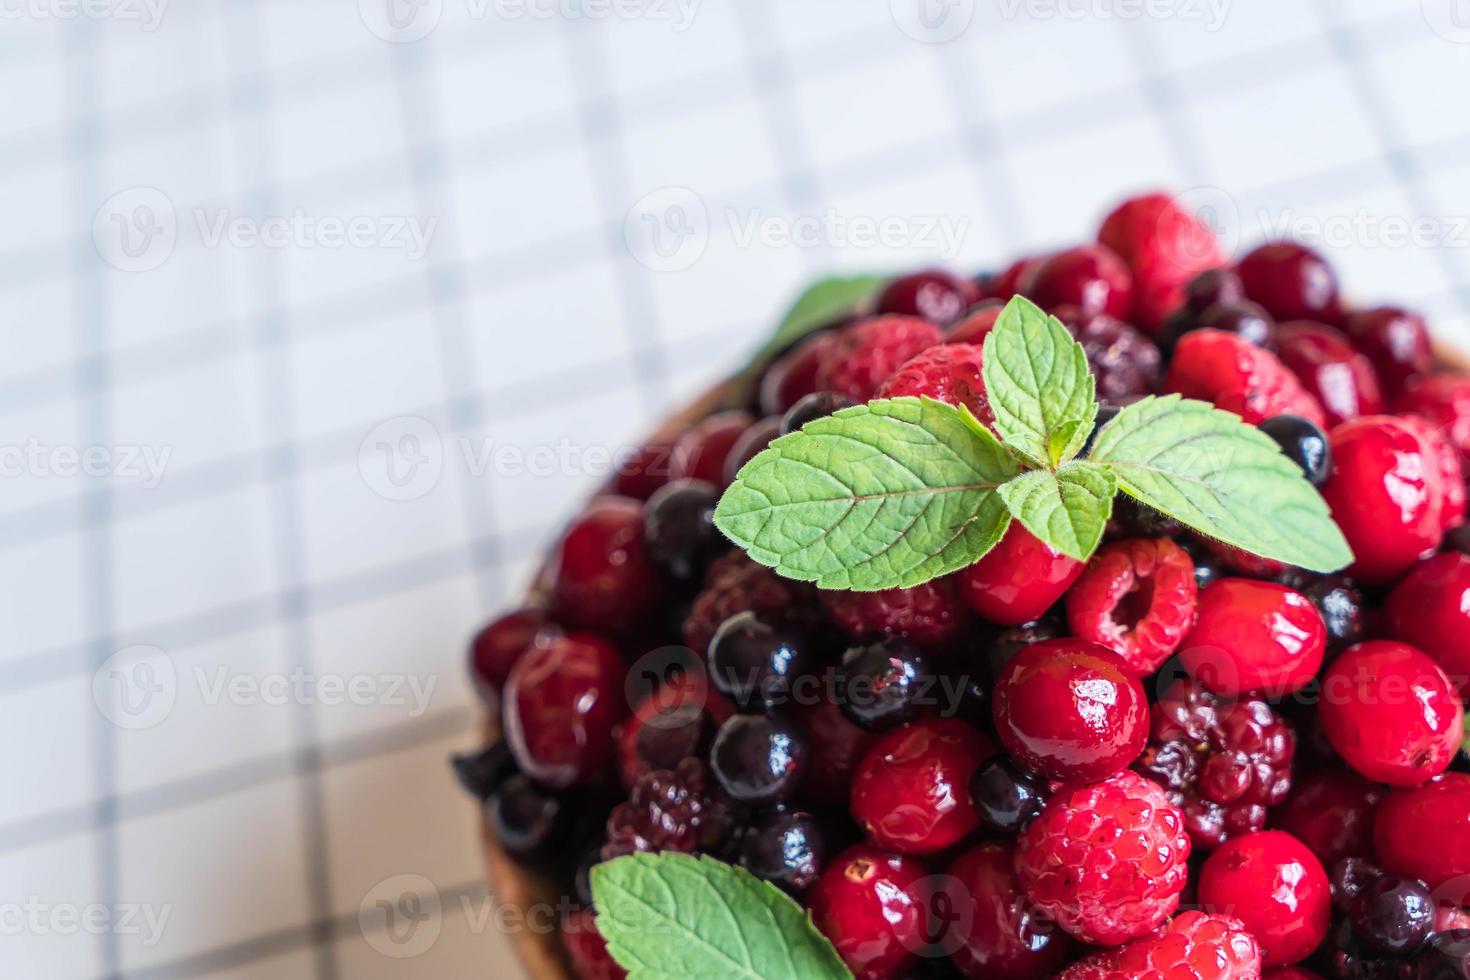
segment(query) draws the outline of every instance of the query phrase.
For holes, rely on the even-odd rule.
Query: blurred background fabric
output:
[[[11,977],[512,977],[511,932],[483,884],[476,810],[454,785],[445,758],[476,744],[482,713],[462,666],[469,633],[516,597],[563,518],[642,433],[757,347],[799,285],[829,269],[995,268],[1025,251],[1083,240],[1123,194],[1162,186],[1184,194],[1234,247],[1289,233],[1326,249],[1354,298],[1416,305],[1443,339],[1470,347],[1470,118],[1458,107],[1470,83],[1470,4],[1339,0],[7,0],[0,11],[0,653],[0,732],[7,749],[0,803],[0,971]]]

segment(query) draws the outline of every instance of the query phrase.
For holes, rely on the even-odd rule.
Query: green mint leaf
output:
[[[755,560],[790,578],[815,582],[820,588],[868,591],[913,586],[967,566],[988,552],[1008,528],[1009,516],[996,490],[1019,473],[1018,464],[969,410],[927,399],[907,397],[870,402],[809,423],[802,431],[781,437],[744,467],[717,507],[715,519],[720,529]]]
[[[641,852],[592,867],[591,878],[597,925],[614,959],[628,971],[630,980],[687,980],[692,977],[718,976],[732,980],[851,980],[851,975],[828,940],[817,930],[804,910],[785,893],[743,870],[708,858],[669,852],[656,855]]]
[[[997,431],[1005,445],[1041,466],[1054,459],[1057,465],[1076,455],[1085,443],[1096,416],[1095,384],[1083,348],[1059,321],[1022,296],[1009,301],[984,344],[983,375]],[[1058,441],[1065,427],[1067,434],[1064,441]]]
[[[1110,517],[1117,488],[1116,480],[1109,468],[1086,461],[1073,461],[1065,464],[1057,471],[1035,470],[1022,474],[1000,488],[999,493],[1011,514],[1034,535],[1064,554],[1081,561],[1088,559],[1099,545]]]
[[[859,276],[825,278],[809,286],[795,301],[770,339],[756,356],[753,363],[760,364],[808,335],[852,314],[870,308],[881,290],[893,277],[888,275],[857,275]]]
[[[1206,403],[1172,396],[1146,398],[1124,409],[1099,432],[1089,460],[1111,467],[1122,490],[1146,504],[1203,533],[1254,554],[1324,573],[1339,570],[1354,561],[1352,551],[1331,516],[1325,501],[1269,437],[1237,416]]]

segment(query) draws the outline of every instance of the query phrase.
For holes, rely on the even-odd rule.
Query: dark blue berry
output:
[[[714,524],[713,516],[720,494],[713,484],[699,480],[680,480],[662,487],[647,503],[645,513],[645,536],[647,553],[652,561],[676,580],[685,582],[697,579],[708,564],[729,546]]]
[[[1035,777],[1022,771],[1004,756],[997,756],[980,767],[971,777],[969,789],[972,800],[986,825],[1003,834],[1016,834],[1041,812],[1045,802],[1043,788]]]
[[[859,726],[870,731],[887,731],[916,720],[922,710],[924,697],[932,694],[927,660],[916,648],[900,640],[889,640],[880,643],[852,648],[847,651],[837,672],[835,691],[839,705],[848,718]]]
[[[451,765],[461,786],[472,795],[483,800],[494,794],[516,771],[514,759],[507,745],[502,741],[497,741],[479,752],[451,757]]]
[[[1234,334],[1255,346],[1274,351],[1276,344],[1276,323],[1267,311],[1259,305],[1247,300],[1241,300],[1231,303],[1221,303],[1211,306],[1200,313],[1195,322],[1196,329],[1214,329]]]
[[[1227,266],[1200,272],[1186,285],[1185,296],[1186,308],[1199,315],[1212,306],[1223,303],[1237,303],[1245,299],[1244,287],[1238,275]]]
[[[517,856],[528,856],[549,853],[563,836],[571,817],[562,799],[540,788],[526,776],[518,774],[509,779],[487,805],[488,818],[495,837],[506,851]]]
[[[672,770],[685,758],[702,754],[712,734],[712,720],[701,704],[686,703],[662,708],[647,719],[639,728],[634,740],[634,752],[645,771]]]
[[[1392,875],[1384,875],[1363,888],[1355,900],[1351,914],[1354,934],[1364,948],[1383,956],[1409,956],[1421,949],[1433,930],[1436,916],[1436,903],[1428,888],[1419,881]]]
[[[778,704],[787,698],[792,680],[800,674],[807,662],[805,638],[793,630],[768,624],[751,612],[742,612],[725,621],[716,632],[709,649],[709,671],[714,687],[745,708]]]
[[[1332,469],[1330,445],[1327,437],[1322,430],[1309,420],[1295,416],[1284,415],[1262,421],[1259,428],[1277,442],[1284,454],[1300,467],[1309,482],[1317,487],[1325,483]]]
[[[1324,576],[1301,590],[1317,607],[1327,627],[1329,650],[1340,651],[1367,638],[1363,611],[1364,597],[1351,581],[1341,576]]]
[[[796,402],[783,417],[780,428],[780,434],[785,435],[799,430],[812,421],[829,416],[844,408],[850,407],[854,404],[841,394],[828,391],[820,391],[805,396]]]
[[[779,717],[770,715],[734,715],[725,722],[716,734],[710,754],[711,767],[721,787],[730,798],[741,803],[772,804],[789,798],[797,789],[806,766],[807,748],[804,737],[797,726]]]
[[[774,811],[761,818],[742,835],[740,847],[740,864],[756,876],[792,891],[800,891],[814,882],[821,872],[826,854],[824,835],[818,821],[812,814],[802,811]]]

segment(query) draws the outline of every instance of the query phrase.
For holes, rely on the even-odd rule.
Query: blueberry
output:
[[[1216,304],[1203,311],[1196,321],[1198,329],[1215,329],[1234,334],[1256,346],[1268,350],[1275,350],[1276,322],[1261,306],[1247,300]]]
[[[1259,428],[1277,442],[1284,454],[1301,468],[1309,482],[1319,487],[1325,483],[1332,470],[1330,445],[1327,436],[1313,422],[1296,416],[1284,415],[1269,419],[1261,423]]]
[[[829,416],[844,408],[850,407],[854,404],[841,394],[828,391],[819,391],[802,397],[783,417],[780,428],[780,434],[785,435],[799,430],[812,421]]]
[[[515,762],[508,746],[502,741],[497,741],[479,752],[451,757],[451,765],[461,786],[469,793],[482,800],[492,796],[516,771]]]
[[[1190,556],[1194,565],[1197,590],[1202,591],[1224,575],[1217,558],[1203,543],[1193,538],[1186,538],[1180,544]]]
[[[1115,502],[1113,515],[1123,533],[1130,537],[1175,537],[1183,533],[1183,525],[1159,511],[1137,501],[1126,495],[1119,495]]]
[[[807,746],[800,729],[784,719],[769,715],[734,715],[723,724],[716,735],[710,754],[711,767],[722,789],[734,800],[741,803],[770,804],[789,798],[800,783],[807,760]]]
[[[647,554],[653,562],[677,580],[687,582],[701,575],[705,566],[728,546],[714,524],[713,516],[720,494],[713,484],[699,480],[680,480],[662,487],[648,502],[645,512],[645,538]]]
[[[1091,431],[1080,453],[1084,457],[1089,455],[1098,434],[1102,427],[1115,418],[1120,410],[1117,406],[1102,405],[1099,409]]]
[[[810,813],[795,810],[773,812],[759,819],[741,838],[739,863],[756,876],[793,891],[800,891],[813,883],[821,872],[826,854],[824,835],[816,818]]]
[[[793,630],[770,625],[751,612],[742,612],[728,619],[718,629],[709,647],[710,677],[716,689],[728,696],[743,708],[777,704],[786,699],[792,679],[799,675],[807,661],[805,638]]]
[[[1022,771],[1004,756],[998,756],[980,767],[971,777],[969,788],[970,795],[984,822],[993,829],[1004,834],[1016,834],[1041,812],[1045,801],[1040,784],[1035,777]]]
[[[915,720],[920,713],[922,696],[929,693],[929,672],[926,658],[915,648],[900,640],[889,640],[880,643],[850,648],[845,654],[837,674],[835,692],[842,710],[851,721],[869,731],[888,731]]]
[[[1418,881],[1393,875],[1384,875],[1362,889],[1355,901],[1351,913],[1354,934],[1365,948],[1384,956],[1407,956],[1416,952],[1426,941],[1433,930],[1436,917],[1436,902],[1427,887]]]
[[[1238,275],[1227,266],[1201,272],[1187,283],[1185,292],[1187,309],[1198,314],[1217,304],[1228,304],[1242,302],[1245,298],[1244,287]]]
[[[571,817],[562,800],[542,789],[524,775],[516,775],[506,782],[487,805],[490,824],[496,838],[506,851],[518,857],[549,853],[563,836]]]
[[[1340,651],[1365,639],[1366,635],[1363,610],[1364,597],[1351,581],[1341,576],[1324,576],[1301,590],[1315,604],[1322,615],[1327,628],[1329,650]]]
[[[700,704],[687,703],[662,708],[650,717],[640,726],[634,739],[634,752],[645,771],[672,770],[685,758],[699,754],[708,741],[712,726],[710,717]]]
[[[1329,879],[1334,907],[1340,912],[1347,912],[1354,908],[1356,899],[1367,886],[1380,877],[1382,873],[1376,866],[1361,858],[1348,857],[1339,860],[1332,870]]]

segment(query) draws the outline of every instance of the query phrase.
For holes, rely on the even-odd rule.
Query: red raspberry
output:
[[[826,352],[818,373],[819,389],[838,392],[859,404],[871,400],[881,385],[907,362],[920,353],[943,342],[943,334],[939,327],[914,317],[885,316],[854,322],[837,333],[837,342]]]
[[[592,910],[585,908],[574,911],[563,921],[560,932],[563,946],[579,980],[625,980],[627,972],[615,962],[607,950],[606,942],[597,928]]]
[[[1277,332],[1278,357],[1316,398],[1325,410],[1329,427],[1363,415],[1381,414],[1384,410],[1384,400],[1379,379],[1371,361],[1356,350],[1345,336],[1335,328],[1309,321],[1292,321],[1280,325]]]
[[[964,722],[949,717],[921,721],[888,734],[874,745],[857,770],[852,786],[851,813],[877,847],[904,854],[925,854],[943,850],[964,838],[979,826],[979,816],[966,789],[972,773],[997,750],[983,734]]]
[[[1470,459],[1470,375],[1446,373],[1420,375],[1409,378],[1395,404],[1396,412],[1422,416],[1439,429],[1458,450],[1462,459]]]
[[[1068,622],[1074,634],[1115,651],[1140,677],[1153,672],[1173,653],[1194,623],[1197,600],[1195,566],[1187,553],[1168,538],[1138,538],[1112,542],[1097,553],[1067,597]]]
[[[1429,372],[1434,367],[1434,357],[1427,327],[1421,315],[1396,307],[1379,307],[1354,313],[1345,320],[1345,330],[1355,346],[1373,362],[1389,394],[1399,392],[1412,376]]]
[[[504,735],[522,772],[543,785],[558,789],[596,781],[615,760],[614,730],[628,710],[623,689],[625,666],[615,647],[590,633],[542,638],[517,661],[504,690]]]
[[[969,344],[983,347],[984,340],[994,328],[1004,307],[999,301],[986,301],[986,303],[972,310],[968,316],[950,329],[946,336],[947,342],[953,344]]]
[[[1132,276],[1126,264],[1106,245],[1083,245],[1055,254],[1033,267],[1018,284],[1018,291],[1046,310],[1070,304],[1082,310],[1085,315],[1104,313],[1120,320],[1129,316],[1132,299]]]
[[[836,334],[831,331],[824,331],[804,340],[768,368],[762,379],[759,397],[761,412],[767,416],[784,414],[802,398],[817,391],[817,377],[821,364],[836,341]]]
[[[1470,556],[1446,551],[1418,564],[1392,591],[1386,606],[1389,627],[1394,637],[1418,648],[1436,659],[1464,694],[1470,693],[1470,620]]]
[[[925,396],[946,403],[968,407],[983,424],[991,425],[995,419],[988,401],[982,373],[982,347],[976,344],[948,343],[924,351],[908,361],[881,385],[876,394],[877,398],[893,398],[907,396]]]
[[[1180,659],[1189,674],[1214,693],[1234,697],[1249,692],[1263,692],[1275,698],[1299,690],[1312,680],[1323,661],[1328,630],[1320,612],[1306,596],[1279,584],[1240,578],[1219,579],[1200,593],[1196,623],[1180,645]]]
[[[470,648],[470,664],[472,675],[481,694],[495,703],[515,663],[539,636],[560,633],[560,628],[548,618],[544,611],[536,609],[522,609],[504,615],[484,627],[472,640]]]
[[[1375,814],[1385,795],[1384,787],[1369,781],[1346,767],[1336,766],[1330,769],[1320,769],[1297,777],[1292,792],[1273,822],[1305,843],[1326,867],[1330,868],[1346,857],[1366,858],[1372,854],[1372,836]]]
[[[965,852],[948,868],[935,895],[935,909],[949,909],[937,944],[964,976],[977,980],[1001,977],[1011,980],[1038,980],[1055,975],[1068,961],[1072,945],[1069,937],[1051,923],[1035,915],[1016,878],[1012,845],[994,841],[983,843]]]
[[[1087,315],[1077,307],[1063,306],[1050,311],[1064,324],[1083,347],[1096,382],[1097,398],[1108,405],[1125,405],[1157,390],[1162,374],[1162,359],[1157,345],[1140,331],[1129,324],[1105,314]]]
[[[1280,831],[1262,831],[1231,840],[1210,855],[1200,871],[1198,900],[1202,910],[1237,917],[1260,943],[1263,966],[1279,966],[1297,963],[1311,954],[1327,935],[1331,914],[1331,895],[1326,872],[1314,854],[1295,837]]]
[[[1339,321],[1338,287],[1335,275],[1328,263],[1312,249],[1294,242],[1277,242],[1260,246],[1242,258],[1236,267],[1248,298],[1266,308],[1278,321],[1309,320],[1331,324]]]
[[[622,633],[642,623],[655,612],[662,597],[662,580],[646,554],[642,506],[635,500],[618,497],[600,497],[593,500],[581,516],[576,519],[561,540],[553,574],[552,591],[554,610],[572,625],[610,633]]]
[[[894,636],[904,637],[919,645],[938,646],[953,637],[962,621],[963,612],[952,580],[944,577],[907,589],[891,589],[875,592],[819,591],[818,595],[823,609],[834,624],[856,643],[870,643]]]
[[[705,588],[695,599],[683,626],[684,644],[698,654],[705,654],[716,631],[726,620],[739,613],[749,611],[772,621],[783,620],[799,624],[813,618],[810,609],[812,590],[803,584],[781,578],[737,550],[715,560],[706,575]]]
[[[979,294],[978,289],[971,284],[943,270],[929,270],[899,278],[888,285],[878,299],[876,311],[880,314],[895,314],[920,318],[941,326],[947,326],[959,320]]]
[[[1397,786],[1416,786],[1444,772],[1453,760],[1464,735],[1462,702],[1453,683],[1440,667],[1424,653],[1406,644],[1388,641],[1371,641],[1349,648],[1332,663],[1323,678],[1320,717],[1328,741],[1347,763],[1367,778]]]
[[[1167,789],[1170,801],[1181,808],[1196,849],[1216,848],[1225,840],[1265,828],[1269,808],[1284,801],[1291,788],[1295,738],[1290,728],[1265,700],[1252,697],[1226,702],[1186,677],[1175,682],[1152,708],[1149,744],[1135,768]]]
[[[1157,334],[1166,316],[1183,305],[1186,284],[1199,273],[1222,265],[1224,260],[1213,232],[1190,211],[1168,194],[1152,193],[1127,200],[1104,219],[1098,235],[1099,241],[1113,250],[1131,269],[1135,281],[1131,320],[1151,334]]]
[[[1057,602],[1083,572],[1084,564],[1059,552],[1033,535],[1018,521],[1013,521],[999,543],[976,563],[958,572],[956,578],[962,596],[971,609],[988,620],[1004,625],[1018,625],[1036,620]]]
[[[1025,828],[1019,839],[1015,867],[1024,890],[1034,903],[1073,936],[1091,944],[1118,945],[1152,932],[1176,909],[1188,877],[1188,859],[1191,847],[1183,816],[1157,785],[1133,772],[1121,772],[1101,783],[1064,786],[1051,798],[1040,816]]]
[[[1262,974],[1260,946],[1238,919],[1191,911],[1180,914],[1156,935],[1137,940],[1120,949],[1100,952],[1074,965],[1059,975],[1059,980],[1255,980]]]
[[[674,454],[674,479],[697,479],[722,487],[727,485],[726,474],[727,461],[736,444],[755,421],[748,413],[741,411],[729,411],[715,414],[705,419],[684,433],[677,441]]]
[[[884,852],[868,846],[854,846],[836,857],[813,886],[806,899],[816,926],[830,940],[857,980],[897,980],[927,943],[927,912],[930,896],[923,884],[928,872],[917,861]]]
[[[1214,329],[1201,329],[1190,332],[1180,339],[1164,382],[1164,391],[1211,402],[1222,409],[1239,414],[1246,422],[1257,423],[1279,415],[1298,415],[1325,429],[1325,414],[1320,404],[1276,356],[1237,335]]]
[[[716,797],[715,782],[704,762],[697,758],[684,759],[675,770],[659,770],[647,773],[633,787],[629,799],[612,810],[607,822],[607,839],[600,854],[604,861],[632,853],[672,851],[691,854],[711,851],[724,841],[732,828],[730,816],[724,803]]]
[[[1374,838],[1378,856],[1386,870],[1425,881],[1431,888],[1438,888],[1458,877],[1470,875],[1470,836],[1464,829],[1470,825],[1470,775],[1453,772],[1418,788],[1394,790],[1380,807],[1374,829]]]

